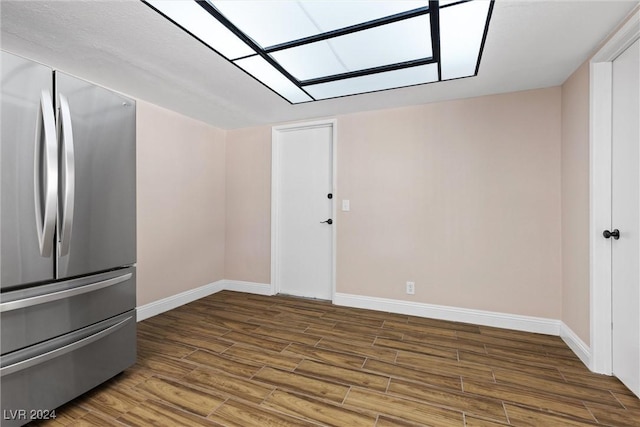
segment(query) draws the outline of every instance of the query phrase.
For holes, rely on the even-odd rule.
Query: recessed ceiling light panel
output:
[[[426,65],[398,69],[385,72],[365,75],[306,86],[306,91],[313,96],[315,100],[325,99],[402,87],[410,86],[434,82],[438,80],[437,64],[428,64]]]
[[[430,31],[430,23],[428,17],[424,15],[390,24],[385,25],[303,45],[273,52],[271,56],[297,79],[301,81],[386,65],[424,58],[432,57],[432,47]],[[398,43],[397,40],[406,40],[406,43]],[[414,36],[421,33],[421,37]]]
[[[235,61],[238,66],[292,103],[292,104],[306,102],[313,100],[307,93],[294,84],[262,57],[256,55]]]
[[[442,8],[439,15],[440,23],[440,60],[443,80],[474,76],[477,72],[487,19],[483,20],[477,18],[490,15],[490,3],[485,1],[472,1],[450,7]]]
[[[223,56],[292,104],[416,85],[477,75],[493,7],[493,0],[436,1],[290,0],[265,1],[247,0],[224,1],[144,0],[149,5],[199,40]]]

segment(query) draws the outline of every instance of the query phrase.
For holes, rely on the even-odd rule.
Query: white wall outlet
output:
[[[411,295],[415,294],[415,282],[407,281],[406,284],[406,293]]]
[[[350,211],[350,201],[347,199],[343,199],[342,202],[342,211]]]

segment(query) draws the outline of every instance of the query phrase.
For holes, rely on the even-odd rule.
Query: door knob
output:
[[[333,223],[332,219],[328,219],[325,221],[320,222],[322,223],[326,223],[330,225]]]
[[[603,232],[603,236],[608,239],[611,237],[612,237],[616,240],[618,240],[620,237],[620,233],[618,229],[614,229],[613,231],[606,230]]]

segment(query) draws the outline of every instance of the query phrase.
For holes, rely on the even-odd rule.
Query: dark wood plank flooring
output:
[[[615,378],[590,373],[560,338],[487,327],[335,306],[327,302],[280,296],[268,297],[225,291],[138,323],[138,361],[131,369],[57,410],[58,419],[38,424],[50,426],[198,426],[475,426],[584,426],[589,425],[640,426],[640,401]]]

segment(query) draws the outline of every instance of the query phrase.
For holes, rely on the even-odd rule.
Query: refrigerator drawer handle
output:
[[[57,208],[58,172],[57,155],[57,144],[55,119],[51,94],[48,90],[42,90],[36,126],[34,154],[34,189],[36,226],[40,253],[42,257],[48,258],[52,254]],[[45,170],[43,176],[43,165]]]
[[[115,332],[124,326],[129,321],[134,317],[131,316],[97,333],[56,349],[17,363],[4,367],[0,368],[0,377],[14,373],[40,364],[55,358],[79,349],[105,337]]]
[[[58,252],[59,256],[64,256],[69,254],[73,220],[75,193],[75,168],[74,141],[73,137],[71,116],[69,104],[67,98],[61,94],[59,96],[60,103],[59,118],[59,132],[58,136],[61,146],[61,153],[60,160],[64,166],[63,171],[63,186],[64,190],[62,195],[61,203],[58,207],[59,211],[58,220],[58,230],[61,230],[58,245]]]
[[[91,292],[117,284],[128,280],[132,277],[132,273],[127,273],[127,274],[88,285],[61,291],[34,297],[26,298],[14,301],[6,302],[0,304],[0,312],[6,312],[33,306],[79,295]]]

